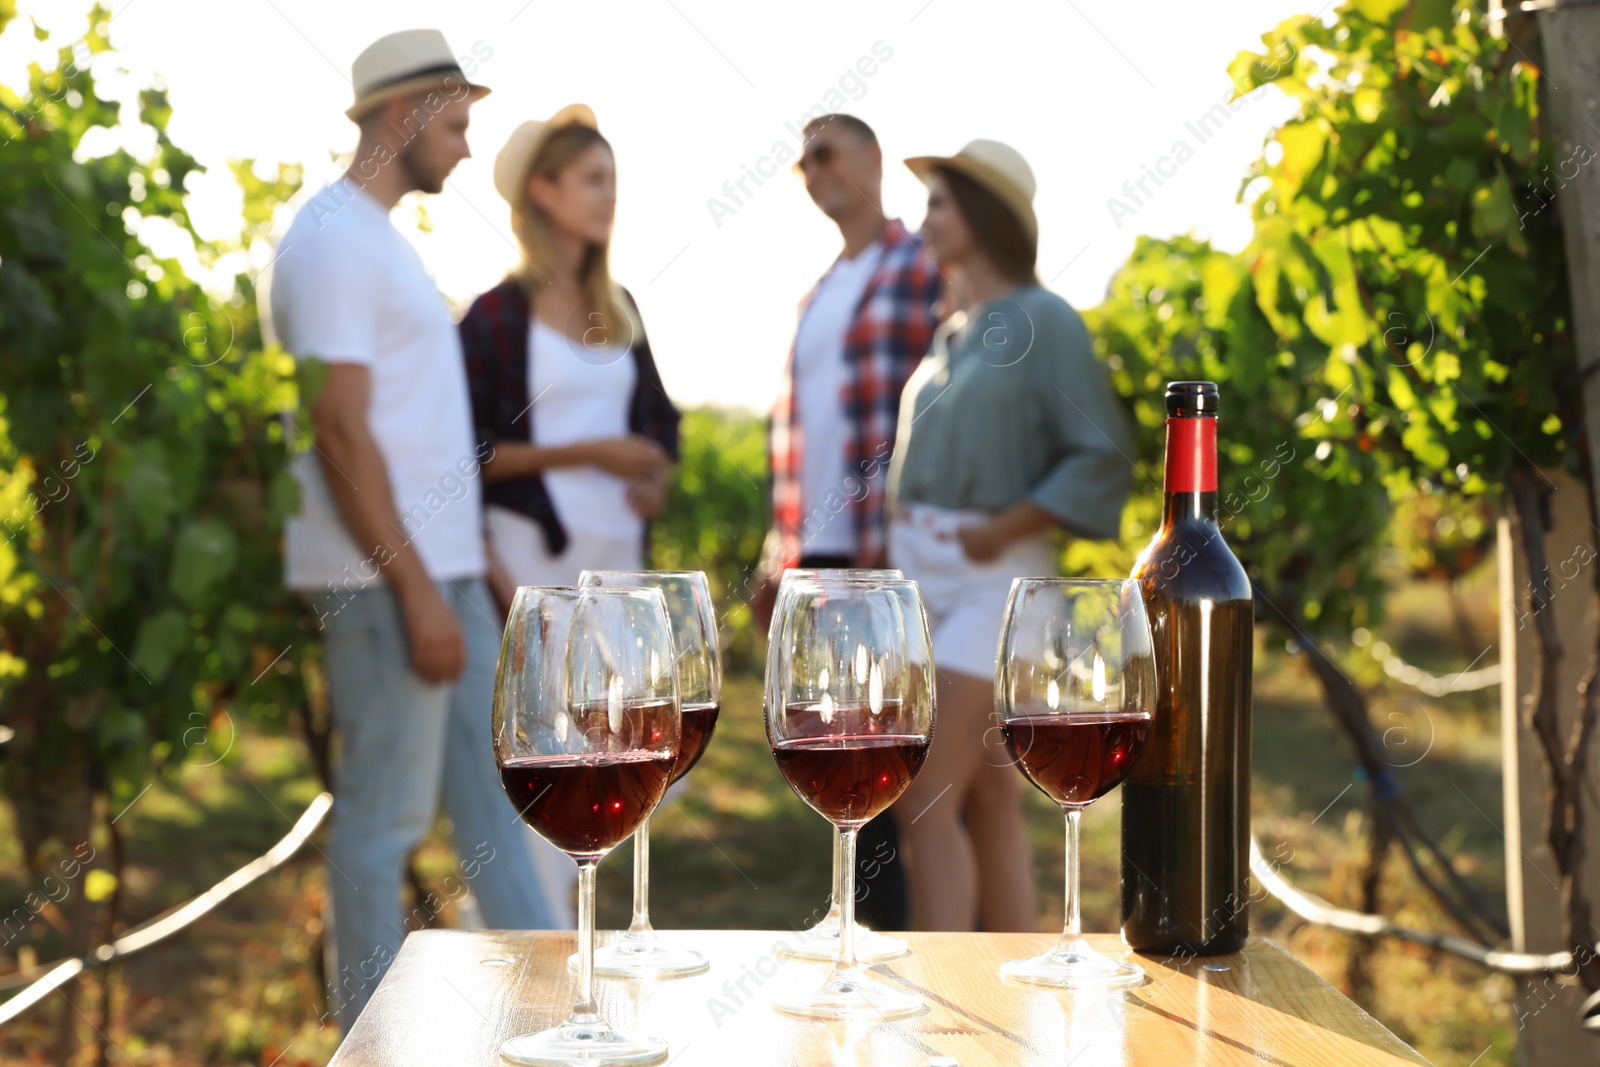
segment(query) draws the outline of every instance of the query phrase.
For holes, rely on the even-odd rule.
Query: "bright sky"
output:
[[[1225,4],[1108,0],[884,0],[777,5],[703,0],[498,1],[427,5],[406,0],[114,0],[111,37],[127,81],[96,65],[109,96],[163,78],[174,109],[169,134],[213,172],[191,182],[191,213],[204,233],[236,234],[238,196],[225,164],[230,157],[303,162],[312,187],[338,173],[333,157],[353,150],[357,129],[341,114],[350,101],[349,67],[360,50],[383,33],[421,26],[440,28],[458,55],[488,55],[472,76],[495,91],[472,110],[473,155],[425,206],[434,231],[412,234],[444,294],[459,306],[499,280],[516,259],[506,206],[491,187],[491,161],[513,127],[575,101],[593,106],[619,160],[619,204],[612,270],[637,297],[668,389],[681,404],[725,403],[765,410],[773,396],[795,324],[796,303],[837,253],[841,239],[785,167],[718,221],[706,204],[780,141],[798,144],[788,125],[817,104],[838,103],[873,126],[885,150],[885,209],[916,227],[923,213],[924,189],[898,161],[909,155],[953,153],[975,136],[1008,141],[1027,157],[1039,181],[1040,277],[1077,307],[1093,306],[1140,234],[1198,233],[1235,248],[1249,236],[1248,212],[1234,201],[1242,173],[1292,107],[1275,89],[1263,90],[1199,131],[1199,118],[1230,94],[1226,64],[1278,21],[1308,9],[1307,0],[1232,0]],[[84,0],[22,0],[21,9],[54,34],[39,45],[24,16],[0,40],[0,81],[17,86],[29,58],[46,63],[83,31]],[[1114,218],[1107,201],[1158,163],[1168,175],[1134,211]],[[393,217],[408,234],[416,229],[417,209],[408,198]],[[860,77],[857,60],[877,54],[875,73]],[[1170,158],[1179,140],[1189,145],[1181,164]]]

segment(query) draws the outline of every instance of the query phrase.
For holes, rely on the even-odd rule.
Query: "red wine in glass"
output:
[[[768,742],[778,768],[796,795],[836,827],[838,839],[834,900],[840,905],[835,963],[820,986],[775,992],[772,1007],[785,1014],[810,1019],[880,1022],[911,1018],[927,1010],[922,998],[873,978],[860,967],[856,953],[854,912],[857,837],[860,827],[902,796],[926,762],[934,723],[934,669],[926,615],[916,583],[904,580],[834,581],[795,579],[783,585],[769,638],[764,704]]]
[[[698,762],[708,747],[716,726],[719,713],[719,705],[715,703],[703,704],[682,704],[680,749],[671,773],[669,786],[685,776]]]
[[[1133,773],[1152,729],[1156,682],[1149,623],[1136,582],[1041,578],[1017,578],[1012,583],[1001,634],[995,684],[995,705],[1002,713],[1002,736],[1015,763],[1032,783],[1062,808],[1066,833],[1065,916],[1060,940],[1043,954],[1006,961],[999,970],[1004,979],[1068,989],[1105,991],[1132,988],[1146,980],[1142,966],[1105,955],[1085,941],[1081,929],[1079,844],[1083,809]]]
[[[705,573],[699,571],[584,570],[579,577],[580,588],[653,589],[663,596],[675,647],[671,663],[682,708],[669,785],[683,778],[702,757],[716,726],[721,696],[721,667],[718,620]],[[648,905],[649,891],[650,822],[642,822],[635,836],[633,918],[623,935],[596,953],[596,972],[608,978],[676,978],[705,972],[711,963],[704,953],[665,941],[657,935],[650,922]]]
[[[1150,732],[1151,716],[1146,712],[1123,712],[1092,718],[1054,714],[1014,717],[1003,722],[1002,731],[1008,752],[1036,787],[1062,807],[1087,805],[1119,784],[1134,765]]]
[[[529,826],[564,852],[574,856],[601,856],[628,838],[655,807],[666,790],[672,758],[647,751],[617,753],[518,757],[501,764],[500,773],[506,793]]]
[[[558,1024],[536,1032],[519,1033],[500,1043],[498,1060],[530,1067],[582,1064],[598,1067],[665,1062],[670,1048],[664,1040],[611,1027],[595,996],[595,873],[601,859],[645,822],[664,794],[680,746],[680,696],[670,669],[675,649],[665,598],[659,590],[520,586],[508,614],[492,702],[491,733],[500,781],[516,814],[578,866],[578,962],[572,1011]]]
[[[499,761],[502,783],[512,803],[527,824],[570,856],[601,856],[627,838],[651,812],[664,794],[675,758],[661,741],[674,727],[671,701],[628,702],[624,714],[604,703],[590,703],[568,708],[565,729],[587,737],[590,749],[580,753],[517,756]]]
[[[780,741],[771,747],[776,764],[793,791],[805,802],[837,826],[860,826],[882,812],[906,790],[927,756],[929,742],[926,736],[885,734],[849,734],[820,737],[801,737]]]

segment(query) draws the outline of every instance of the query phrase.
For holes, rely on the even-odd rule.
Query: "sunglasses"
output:
[[[808,172],[814,167],[828,167],[838,156],[838,149],[833,145],[824,143],[816,146],[803,154],[796,165],[803,172]]]

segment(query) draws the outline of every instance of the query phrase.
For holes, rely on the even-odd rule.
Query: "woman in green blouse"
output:
[[[943,273],[958,281],[964,307],[938,330],[930,353],[905,387],[888,491],[891,499],[890,563],[920,583],[927,608],[939,675],[939,725],[927,764],[895,811],[906,850],[914,918],[919,930],[1034,930],[1033,876],[1020,805],[1021,776],[1011,765],[993,717],[993,672],[1004,607],[1012,578],[1058,574],[1058,528],[1071,537],[1116,538],[1132,472],[1129,423],[1076,311],[1037,281],[1033,173],[1017,151],[996,141],[976,140],[952,157],[919,157],[905,162],[929,188],[923,234]]]

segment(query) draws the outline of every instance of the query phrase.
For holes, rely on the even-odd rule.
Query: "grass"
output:
[[[325,874],[318,853],[309,849],[180,936],[116,967],[111,984],[111,1039],[124,1062],[149,1067],[208,1064],[301,1067],[326,1063],[339,1040],[333,1024],[322,1025],[317,962]],[[652,918],[661,928],[789,928],[803,926],[827,900],[829,828],[784,787],[766,750],[757,681],[730,678],[716,740],[682,792],[665,803],[654,821]],[[296,741],[246,734],[222,764],[185,768],[141,798],[121,823],[129,835],[125,914],[132,923],[149,917],[207,887],[278,839],[318,790]],[[1254,822],[1267,853],[1294,854],[1284,871],[1298,886],[1340,903],[1355,903],[1366,846],[1361,812],[1367,788],[1352,777],[1353,751],[1322,706],[1315,682],[1281,646],[1261,648],[1256,669]],[[1490,900],[1504,900],[1504,843],[1495,818],[1500,810],[1497,694],[1492,690],[1435,700],[1399,690],[1353,647],[1337,650],[1369,692],[1403,786],[1425,821]],[[1411,946],[1384,942],[1372,953],[1370,1011],[1426,1056],[1441,1063],[1511,1064],[1515,1057],[1509,980]],[[1400,589],[1384,636],[1411,660],[1436,671],[1461,670],[1494,635],[1491,573],[1468,586],[1461,598],[1463,624],[1442,607],[1437,586]],[[103,985],[89,977],[26,1016],[0,1035],[0,1064],[46,1064],[57,1027],[71,1025],[85,1044],[79,1062],[92,1063]],[[1116,928],[1118,805],[1114,795],[1092,808],[1085,821],[1084,920],[1090,930]],[[1277,940],[1345,991],[1353,938],[1305,925],[1271,901],[1253,914],[1254,931]],[[1060,926],[1063,835],[1058,810],[1031,789],[1026,803],[1044,930]],[[1397,855],[1385,870],[1384,911],[1409,925],[1448,930],[1446,921]],[[604,862],[600,880],[601,924],[615,927],[627,923],[630,856],[626,847]],[[22,877],[8,810],[0,804],[0,907],[9,912],[31,888]],[[0,952],[0,970],[60,954],[60,939],[42,916],[18,944]],[[454,859],[440,831],[418,853],[423,882],[440,891]]]

